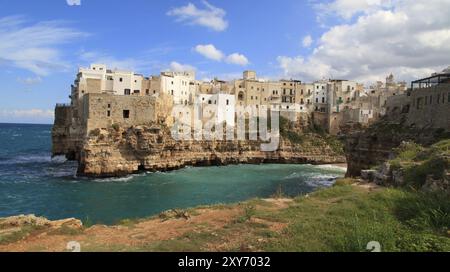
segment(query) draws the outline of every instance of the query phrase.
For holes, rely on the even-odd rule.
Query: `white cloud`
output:
[[[42,81],[41,77],[37,76],[35,77],[30,77],[22,78],[18,78],[17,81],[23,84],[28,85],[35,85],[41,83]]]
[[[354,12],[360,12],[354,20],[334,26],[325,32],[317,42],[312,54],[308,56],[279,56],[277,60],[280,67],[284,72],[285,76],[295,77],[306,80],[313,80],[323,78],[344,78],[358,80],[365,82],[382,79],[389,73],[394,73],[399,79],[410,80],[428,75],[434,71],[440,70],[448,65],[450,61],[450,17],[447,12],[450,8],[450,1],[446,0],[429,1],[425,0],[405,0],[401,1],[391,1],[392,9],[386,9],[383,5],[384,1],[377,1],[381,3],[376,10],[372,5],[369,12],[361,8],[353,8]],[[342,3],[346,1],[338,0],[330,4]]]
[[[64,69],[68,66],[61,56],[61,51],[57,47],[72,40],[88,35],[73,29],[62,26],[62,23],[55,21],[41,22],[34,24],[28,24],[23,17],[15,16],[0,18],[0,65],[10,66],[24,69],[32,72],[40,76],[48,75],[52,71]]]
[[[193,66],[187,64],[183,64],[173,61],[170,64],[170,70],[176,72],[194,71],[198,70]]]
[[[336,15],[340,18],[345,20],[349,20],[356,15],[365,14],[369,14],[377,11],[381,9],[392,9],[398,0],[334,0],[334,1],[323,3],[319,3],[315,5],[317,12],[317,18],[320,23],[327,19],[328,16],[332,15]]]
[[[238,65],[243,66],[245,66],[249,64],[249,60],[248,59],[245,55],[238,53],[234,53],[227,56],[220,50],[215,47],[215,46],[211,44],[206,44],[208,45],[197,45],[194,49],[196,52],[209,59],[220,62],[225,61],[226,63]]]
[[[230,54],[226,59],[226,62],[232,64],[240,65],[241,66],[245,66],[249,64],[249,62],[246,56],[243,55],[238,53],[232,53],[234,54]]]
[[[225,10],[216,7],[210,4],[206,1],[202,1],[204,9],[199,8],[193,4],[189,3],[185,6],[174,8],[167,12],[167,15],[176,17],[176,21],[181,22],[185,22],[189,24],[202,26],[206,27],[215,31],[222,31],[226,30],[228,26],[228,22],[224,18],[226,14]]]
[[[71,6],[77,6],[81,5],[81,0],[66,0],[67,4]]]
[[[308,48],[312,45],[313,41],[312,37],[310,36],[312,35],[308,35],[304,37],[302,41],[302,43],[303,47]]]
[[[200,54],[209,59],[217,61],[221,61],[224,57],[224,54],[213,45],[212,44],[209,44],[205,45],[198,45],[195,47],[195,51]]]

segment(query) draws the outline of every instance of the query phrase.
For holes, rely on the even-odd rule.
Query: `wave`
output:
[[[56,156],[52,158],[51,157],[51,162],[54,163],[64,163],[68,161],[66,157],[63,155],[59,156]]]
[[[330,187],[335,183],[337,178],[339,178],[338,176],[332,175],[319,175],[312,177],[307,179],[307,180],[304,182],[310,186],[315,187]]]
[[[0,165],[7,165],[20,164],[41,163],[49,163],[52,161],[50,155],[22,155],[11,158],[2,158],[0,161]]]
[[[326,164],[328,165],[320,165],[314,166],[317,168],[327,170],[334,170],[346,172],[347,171],[347,167],[346,166],[342,166],[336,165]]]

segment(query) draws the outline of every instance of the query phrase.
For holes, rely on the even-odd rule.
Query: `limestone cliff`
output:
[[[361,175],[361,170],[366,170],[382,164],[393,156],[393,150],[399,146],[403,141],[411,141],[425,146],[429,146],[434,143],[442,139],[449,139],[449,134],[445,129],[417,128],[405,125],[401,120],[394,120],[385,118],[367,128],[357,127],[349,127],[343,130],[346,131],[344,150],[346,154],[348,167],[347,174],[348,177],[357,177]]]
[[[98,129],[91,132],[85,141],[80,153],[78,174],[97,177],[119,176],[142,170],[151,171],[167,171],[189,166],[200,166],[254,163],[309,163],[314,164],[341,163],[345,162],[345,157],[328,145],[326,139],[314,134],[306,134],[302,143],[293,143],[287,139],[281,139],[279,150],[274,152],[262,152],[260,146],[261,142],[243,141],[176,141],[171,137],[169,129],[163,126],[156,125],[152,126],[134,126],[129,128],[117,127],[106,129]]]

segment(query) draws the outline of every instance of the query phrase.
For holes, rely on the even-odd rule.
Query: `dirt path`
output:
[[[68,251],[66,248],[69,241],[75,241],[80,244],[81,250],[92,251],[133,251],[147,248],[154,243],[156,244],[162,241],[168,241],[176,239],[188,233],[210,233],[214,234],[223,230],[225,226],[231,224],[246,214],[246,205],[237,204],[221,208],[202,208],[194,210],[188,219],[178,218],[173,218],[165,221],[159,218],[127,223],[123,225],[109,226],[97,225],[84,229],[40,229],[32,232],[23,238],[11,243],[0,245],[0,251]],[[288,199],[268,199],[270,200],[262,200],[266,205],[257,205],[256,209],[275,210],[286,208],[292,200]],[[270,222],[260,219],[255,218],[251,219],[254,223],[265,224],[271,229],[275,231],[280,231],[284,226],[279,223]],[[228,237],[225,242],[221,241],[221,245],[210,244],[207,248],[217,250],[226,249],[228,244],[233,242],[234,237]]]

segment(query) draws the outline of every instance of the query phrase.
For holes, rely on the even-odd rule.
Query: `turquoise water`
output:
[[[150,216],[172,208],[183,208],[209,204],[238,202],[255,197],[271,197],[280,187],[285,195],[292,196],[310,192],[318,188],[331,186],[336,178],[345,175],[345,169],[332,166],[288,165],[237,165],[221,167],[190,168],[164,173],[143,173],[122,178],[104,179],[90,179],[76,177],[76,163],[66,161],[62,158],[50,159],[51,141],[51,125],[30,125],[0,124],[0,217],[31,213],[51,219],[74,217],[96,223],[111,224],[125,218],[136,218]]]

